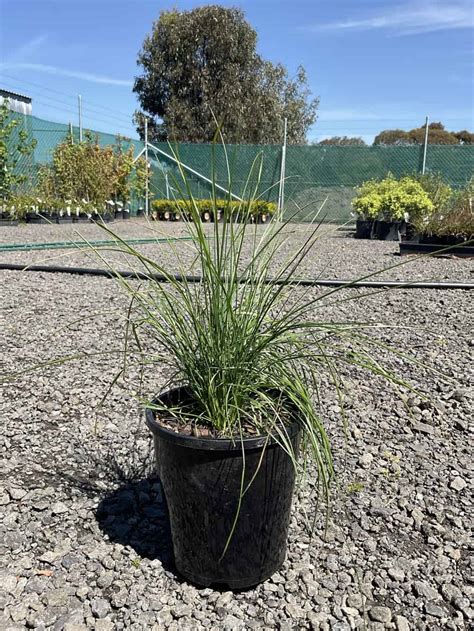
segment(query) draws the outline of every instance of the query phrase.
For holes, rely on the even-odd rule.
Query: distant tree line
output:
[[[425,136],[425,125],[406,131],[399,129],[385,130],[376,135],[373,144],[375,146],[380,146],[397,145],[402,146],[423,144]],[[441,122],[433,122],[428,125],[428,144],[457,145],[474,144],[474,133],[467,130],[463,130],[456,132],[447,131]],[[366,146],[365,141],[360,137],[336,136],[314,143],[320,145],[355,146]]]

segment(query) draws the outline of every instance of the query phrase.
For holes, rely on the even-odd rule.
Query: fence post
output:
[[[146,169],[145,194],[145,216],[148,217],[149,211],[149,179],[150,175],[149,171],[148,150],[148,125],[147,118],[145,115],[144,126],[145,157]]]
[[[79,142],[82,142],[83,138],[82,121],[82,99],[81,95],[78,95],[78,109],[79,129]]]
[[[286,167],[286,157],[287,135],[287,119],[285,116],[284,123],[284,132],[282,149],[281,160],[280,181],[279,186],[278,209],[279,220],[282,220],[284,201],[284,183]]]
[[[430,117],[426,116],[425,127],[425,134],[424,141],[423,156],[422,171],[422,175],[426,174],[425,173],[426,164],[427,150],[428,138],[429,128],[428,124],[429,122],[429,118]]]

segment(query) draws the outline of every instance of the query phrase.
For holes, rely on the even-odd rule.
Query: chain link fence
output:
[[[322,204],[326,200],[323,212],[326,221],[345,222],[351,218],[351,202],[357,186],[368,179],[385,177],[389,172],[396,176],[408,175],[421,172],[423,157],[422,145],[402,146],[344,146],[310,145],[310,146],[287,146],[284,194],[286,215],[294,217],[295,221],[311,221]],[[150,193],[154,198],[177,197],[188,194],[188,188],[197,198],[208,198],[212,192],[212,186],[206,179],[214,182],[218,186],[217,193],[225,196],[225,190],[243,198],[255,194],[275,203],[278,199],[282,146],[186,144],[170,145],[166,143],[157,143],[149,147],[149,157],[152,167]],[[55,146],[64,140],[72,132],[75,141],[79,141],[79,128],[26,115],[21,118],[23,127],[36,142],[33,154],[22,158],[16,167],[27,176],[24,187],[34,188],[39,165],[50,163]],[[462,187],[472,177],[474,169],[474,145],[427,145],[426,171],[440,174],[454,187]],[[92,136],[103,146],[116,144],[117,136],[92,130]],[[141,141],[121,137],[124,149],[133,144],[135,156],[145,147]],[[184,167],[187,182],[185,186],[176,161],[180,161]]]

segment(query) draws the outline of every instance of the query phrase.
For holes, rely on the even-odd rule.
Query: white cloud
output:
[[[0,63],[0,67],[6,70],[9,69],[30,70],[55,75],[68,77],[93,83],[130,87],[133,85],[133,81],[127,80],[117,79],[101,75],[84,72],[65,69],[43,64],[33,63],[3,62],[5,63]]]
[[[463,0],[441,1],[426,0],[421,2],[415,2],[394,6],[389,3],[385,11],[365,17],[303,27],[306,31],[354,31],[383,30],[390,31],[397,35],[410,35],[445,30],[472,28],[474,20],[474,12],[470,1]]]
[[[9,57],[10,61],[14,61],[19,62],[26,59],[30,58],[32,54],[36,53],[36,51],[40,49],[48,38],[48,35],[38,35],[29,41],[15,49],[14,49]]]

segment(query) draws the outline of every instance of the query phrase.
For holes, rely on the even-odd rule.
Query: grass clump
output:
[[[179,280],[159,261],[147,256],[103,226],[115,239],[119,249],[136,263],[136,270],[149,276],[149,282],[139,284],[126,278],[116,278],[131,296],[127,339],[134,339],[139,349],[155,348],[155,356],[144,356],[144,368],[156,361],[167,366],[170,377],[167,387],[184,385],[193,402],[192,408],[161,409],[168,415],[172,413],[179,422],[209,427],[221,436],[238,441],[250,435],[272,436],[291,457],[298,468],[297,458],[287,434],[288,410],[293,410],[301,424],[305,449],[315,467],[316,491],[327,499],[334,471],[330,442],[324,426],[320,392],[321,375],[327,375],[343,410],[344,383],[340,375],[345,366],[355,366],[399,385],[406,385],[370,352],[375,349],[385,352],[388,348],[362,332],[368,324],[326,321],[316,317],[318,307],[324,305],[328,297],[341,291],[341,287],[312,293],[298,286],[298,271],[321,235],[317,225],[310,226],[293,252],[287,243],[291,232],[289,220],[258,226],[247,221],[258,199],[258,184],[251,190],[249,182],[259,181],[262,167],[260,156],[254,163],[241,202],[218,198],[214,189],[210,202],[212,212],[222,212],[222,221],[208,225],[203,222],[201,204],[193,196],[184,172],[174,186],[180,190],[180,205],[191,240],[187,246],[201,276],[200,283],[191,282],[185,277],[190,268],[181,251],[175,250],[177,264],[181,273]],[[153,274],[164,276],[167,282],[153,281]],[[236,210],[242,221],[234,222]],[[160,410],[151,400],[147,406]]]

